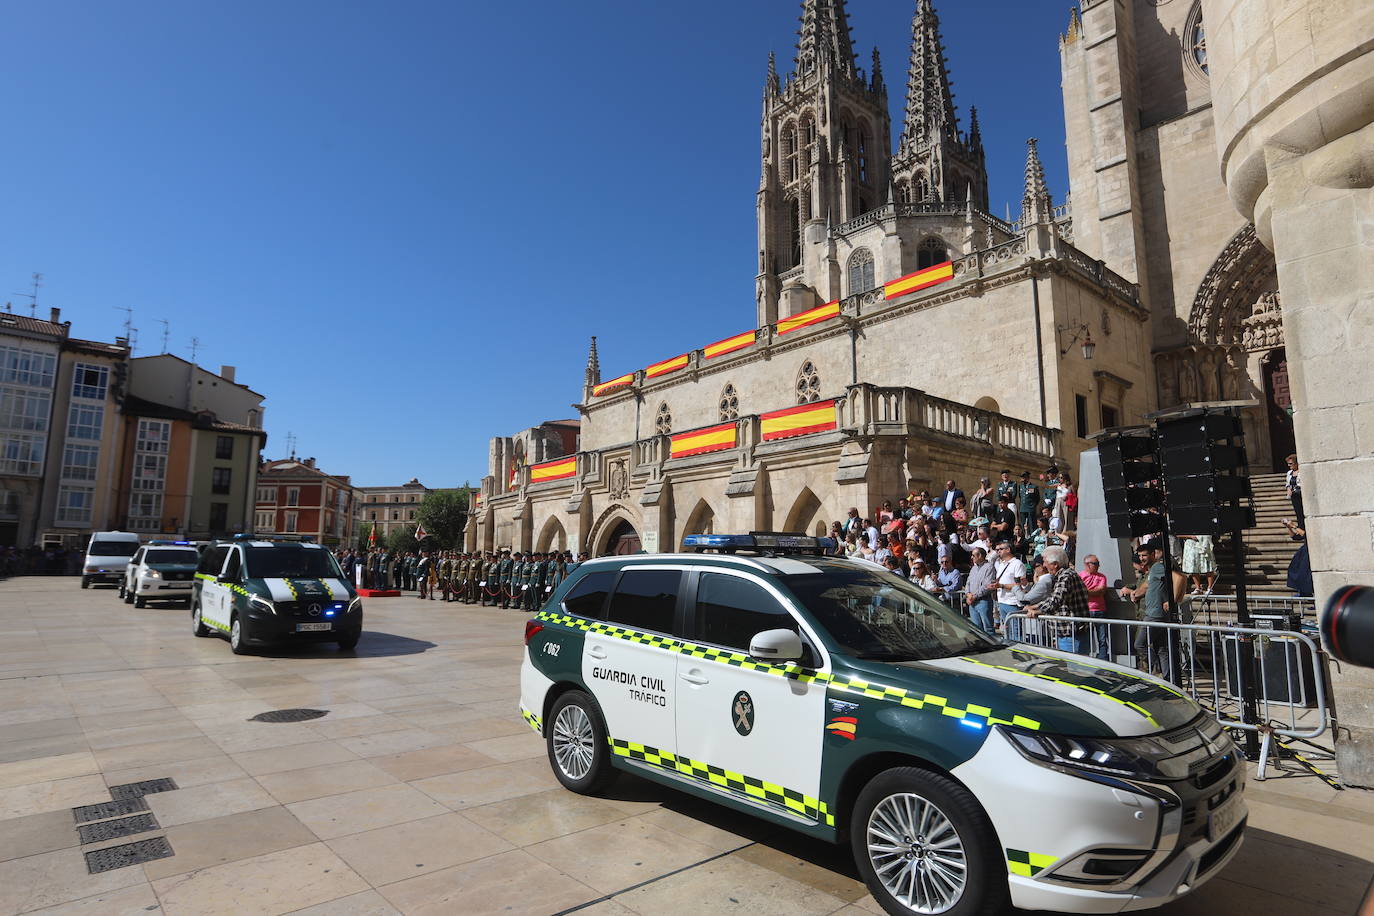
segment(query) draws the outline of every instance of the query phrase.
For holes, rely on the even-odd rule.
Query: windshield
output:
[[[198,553],[193,549],[150,549],[145,556],[144,562],[148,564],[171,564],[194,565],[199,561]]]
[[[786,585],[834,640],[839,651],[857,658],[895,662],[933,659],[987,651],[1002,646],[957,613],[906,580],[879,568],[866,569],[843,563],[825,563],[823,575],[789,575]]]
[[[103,556],[130,557],[136,552],[140,545],[137,541],[109,540],[97,540],[90,544],[87,552],[89,556]]]
[[[291,546],[246,547],[246,575],[251,578],[343,578],[341,573],[332,555],[325,549],[290,545]]]

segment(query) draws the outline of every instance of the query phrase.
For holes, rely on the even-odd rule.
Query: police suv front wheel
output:
[[[900,916],[915,914],[950,914],[954,916],[990,916],[1004,911],[1008,898],[1006,876],[992,826],[978,801],[958,783],[938,773],[906,767],[885,771],[868,783],[857,798],[850,830],[852,850],[858,868],[872,894],[888,913]]]
[[[191,614],[193,631],[193,635],[197,637],[208,637],[210,632],[209,628],[204,625],[201,618],[201,611],[199,602],[192,598],[191,603]]]
[[[230,625],[229,639],[231,650],[236,655],[248,654],[249,650],[241,617],[235,615]]]
[[[571,690],[559,697],[552,707],[546,727],[546,737],[549,759],[556,777],[565,788],[581,794],[590,794],[604,786],[612,774],[606,733],[599,711],[590,696],[579,690]]]

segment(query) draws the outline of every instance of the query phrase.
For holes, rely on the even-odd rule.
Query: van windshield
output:
[[[963,617],[926,592],[902,578],[877,567],[870,570],[837,562],[825,564],[824,575],[798,575],[786,577],[788,587],[833,639],[841,652],[859,658],[891,662],[925,660],[989,651],[1002,646]]]
[[[90,543],[87,553],[90,556],[107,556],[130,557],[136,552],[140,545],[137,541],[111,540],[97,540]]]
[[[246,547],[246,573],[249,578],[343,578],[331,552],[321,548],[309,548],[297,545],[279,545],[270,547]]]
[[[198,552],[193,549],[150,549],[145,556],[144,562],[150,564],[171,564],[196,565],[199,559]]]

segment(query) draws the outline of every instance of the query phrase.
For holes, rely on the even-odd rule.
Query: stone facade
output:
[[[885,88],[878,62],[869,76],[854,66],[842,0],[807,0],[795,72],[783,79],[771,61],[764,89],[756,322],[751,345],[718,357],[707,347],[691,348],[673,371],[635,370],[621,385],[602,390],[601,355],[593,342],[576,422],[559,420],[492,441],[488,475],[467,533],[470,548],[583,549],[595,554],[627,549],[672,550],[686,534],[712,530],[822,530],[853,506],[862,511],[952,477],[973,489],[979,476],[1006,468],[1039,471],[1053,461],[1073,462],[1104,423],[1138,423],[1155,405],[1149,317],[1135,285],[1071,243],[1069,212],[1053,205],[1033,140],[1029,144],[1022,218],[1010,224],[987,213],[984,159],[976,120],[961,131],[952,104],[935,13],[928,0],[916,4],[905,121],[895,154],[889,147]],[[766,441],[761,415],[803,403],[835,403],[834,429]],[[734,445],[707,454],[673,457],[672,435],[722,425],[734,428]],[[925,289],[891,296],[885,284],[947,261],[949,279]],[[811,325],[788,331],[787,319],[828,303],[836,313]],[[538,483],[555,459],[574,455],[576,472]],[[1089,337],[1096,345],[1095,359],[1085,360],[1078,345]]]

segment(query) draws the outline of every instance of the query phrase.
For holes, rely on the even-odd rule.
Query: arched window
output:
[[[659,405],[655,419],[655,429],[659,435],[669,435],[672,431],[672,418],[670,410],[666,402]]]
[[[798,201],[794,198],[787,201],[788,222],[787,239],[787,248],[790,258],[787,268],[789,269],[801,263],[801,221]]]
[[[855,251],[850,257],[847,270],[848,286],[848,295],[852,296],[874,288],[874,260],[870,251],[864,247]]]
[[[1205,26],[1203,21],[1200,3],[1195,3],[1188,20],[1185,32],[1185,53],[1190,64],[1205,76],[1209,74],[1206,46]]]
[[[904,181],[897,183],[895,187],[895,197],[897,202],[902,203],[909,203],[911,199],[911,194],[909,185]]]
[[[738,419],[739,413],[739,401],[736,389],[732,383],[727,383],[721,393],[719,405],[720,413],[720,420],[727,421]]]
[[[869,165],[868,156],[871,145],[871,138],[867,125],[861,122],[856,131],[857,136],[856,141],[857,173],[859,181],[866,183],[869,181]]]
[[[809,360],[804,362],[798,374],[796,383],[797,403],[802,404],[810,403],[820,399],[820,382],[818,373],[813,363]]]
[[[930,189],[929,182],[925,175],[921,174],[915,178],[913,188],[913,202],[922,202],[928,200],[930,196]]]
[[[814,121],[809,114],[804,116],[801,123],[799,136],[800,152],[800,165],[803,170],[809,169],[814,151],[815,131]]]
[[[782,151],[785,158],[784,169],[785,180],[790,183],[798,178],[798,150],[797,137],[795,125],[789,123],[784,129],[782,141]]]
[[[924,240],[919,246],[917,254],[917,270],[923,269],[950,260],[946,243],[937,236],[931,236]]]

